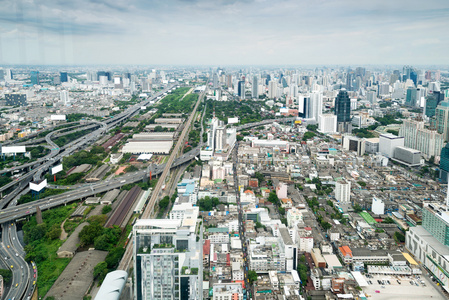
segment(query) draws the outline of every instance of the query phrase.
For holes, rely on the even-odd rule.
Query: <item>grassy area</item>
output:
[[[48,254],[47,260],[37,263],[38,275],[37,281],[38,293],[39,297],[43,297],[50,289],[54,283],[69,263],[71,259],[69,258],[57,258],[56,252],[63,243],[64,242],[59,240],[55,240],[45,245],[45,248]]]
[[[63,243],[59,238],[61,232],[60,225],[75,209],[78,204],[73,204],[42,212],[43,224],[37,224],[36,217],[31,217],[28,221],[23,224],[24,238],[26,244],[25,248],[26,254],[25,260],[36,262],[38,272],[37,284],[39,297],[43,297],[48,291],[71,260],[68,258],[58,258],[56,252]]]

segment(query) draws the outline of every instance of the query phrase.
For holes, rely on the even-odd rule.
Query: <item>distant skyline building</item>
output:
[[[238,95],[240,99],[245,99],[245,81],[243,80],[239,81],[238,82]]]
[[[257,76],[253,76],[252,89],[252,97],[253,99],[257,99],[259,95],[258,90],[258,78]]]
[[[30,80],[32,85],[39,85],[40,83],[39,75],[39,71],[31,71],[30,74]]]
[[[347,89],[341,89],[338,94],[335,100],[335,114],[337,117],[337,131],[341,133],[347,133],[352,131],[351,118],[351,101],[346,90]]]
[[[68,82],[68,73],[66,72],[60,72],[60,79],[61,83],[66,82]]]

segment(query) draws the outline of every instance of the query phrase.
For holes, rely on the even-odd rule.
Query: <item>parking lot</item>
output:
[[[364,275],[365,278],[369,285],[362,289],[370,296],[369,299],[445,299],[432,285],[425,276],[404,276],[382,275]]]

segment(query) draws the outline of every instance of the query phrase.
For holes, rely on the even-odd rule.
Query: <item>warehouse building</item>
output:
[[[145,133],[135,134],[131,140],[122,148],[122,153],[143,154],[141,153],[162,154],[169,154],[170,151],[173,145],[173,133],[167,132],[158,133]]]

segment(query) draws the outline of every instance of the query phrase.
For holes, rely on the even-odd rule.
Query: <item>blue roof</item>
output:
[[[187,196],[188,195],[192,194],[194,192],[195,186],[194,184],[187,184],[186,186],[186,190],[184,194],[185,195]]]

